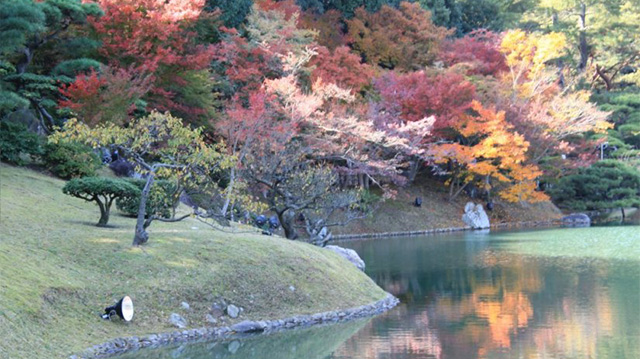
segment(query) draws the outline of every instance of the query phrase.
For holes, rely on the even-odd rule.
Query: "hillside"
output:
[[[365,219],[352,222],[348,226],[334,229],[336,234],[357,233],[369,233],[415,231],[436,228],[461,227],[465,225],[462,219],[465,204],[471,200],[484,205],[482,201],[471,199],[464,193],[460,194],[452,203],[448,199],[448,191],[442,183],[431,179],[422,179],[408,187],[399,189],[396,197],[381,203],[373,215]],[[540,221],[549,221],[560,218],[562,214],[560,210],[550,202],[533,204],[510,203],[503,201],[496,200],[494,211],[487,211],[492,224]],[[423,202],[421,207],[415,207],[413,203],[416,197],[421,197]]]
[[[0,358],[60,358],[113,338],[175,330],[167,323],[171,312],[179,313],[187,319],[190,327],[205,327],[205,316],[214,302],[222,299],[245,309],[239,319],[272,319],[352,307],[370,303],[384,297],[385,293],[364,274],[332,252],[298,242],[257,235],[249,230],[236,234],[215,231],[194,220],[188,220],[175,224],[154,223],[150,229],[151,239],[145,247],[131,247],[134,220],[118,215],[114,207],[109,228],[94,227],[100,212],[95,205],[61,194],[64,182],[26,169],[0,164],[0,354]],[[103,308],[114,303],[125,294],[133,297],[136,313],[132,323],[103,321],[99,316]],[[190,310],[181,309],[181,302],[188,302]]]

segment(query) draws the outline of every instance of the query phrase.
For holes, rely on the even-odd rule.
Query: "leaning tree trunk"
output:
[[[290,212],[287,208],[286,210],[277,213],[279,220],[284,231],[286,239],[296,240],[298,237],[297,231],[295,230],[293,222],[294,220],[294,215],[289,215],[286,213]]]
[[[136,228],[134,237],[133,241],[133,245],[136,246],[141,245],[147,242],[149,237],[145,224],[146,208],[146,204],[150,193],[151,187],[154,181],[155,171],[150,171],[146,182],[140,197],[140,205],[138,210]]]
[[[109,211],[110,207],[108,198],[104,203],[97,196],[95,200],[97,202],[100,209],[100,211],[101,215],[98,223],[97,224],[98,227],[106,227],[108,223],[109,219]]]
[[[578,67],[580,71],[585,70],[588,61],[588,57],[589,53],[587,40],[586,35],[586,5],[584,2],[580,2],[579,25],[579,42],[580,62]]]

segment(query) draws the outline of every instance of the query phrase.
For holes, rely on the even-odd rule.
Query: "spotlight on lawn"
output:
[[[127,322],[131,321],[134,313],[134,309],[132,301],[129,296],[125,296],[112,306],[105,308],[105,313],[101,315],[103,319],[111,319],[115,315],[119,316],[122,319]]]

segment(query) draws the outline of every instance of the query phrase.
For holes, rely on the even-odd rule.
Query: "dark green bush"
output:
[[[49,143],[45,145],[44,154],[43,158],[48,169],[57,176],[66,179],[91,176],[95,175],[96,171],[102,164],[98,155],[94,153],[90,147],[76,142],[71,142],[67,143],[61,143],[57,144]]]
[[[100,209],[101,216],[97,226],[106,226],[109,219],[110,209],[113,201],[119,198],[139,196],[139,189],[128,181],[116,178],[96,177],[85,177],[73,179],[65,184],[62,190],[65,194],[88,201],[97,203]]]
[[[26,164],[24,155],[36,158],[42,154],[42,149],[41,140],[39,136],[29,131],[25,125],[18,123],[3,121],[0,124],[0,160],[21,166]]]
[[[574,210],[599,210],[640,206],[640,171],[620,161],[612,160],[604,160],[596,163],[588,168],[581,169],[578,173],[561,178],[558,182],[549,192],[555,203],[562,207]]]
[[[177,203],[178,199],[177,192],[178,188],[175,182],[164,180],[155,180],[152,186],[150,194],[146,206],[146,216],[155,215],[165,218],[171,218],[173,214],[173,209]],[[139,190],[135,196],[119,198],[116,203],[116,207],[127,215],[135,217],[137,215],[140,204],[140,196],[147,180],[141,179],[127,179],[125,180],[135,186]]]

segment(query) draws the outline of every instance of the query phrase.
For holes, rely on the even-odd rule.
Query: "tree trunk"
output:
[[[226,218],[227,211],[228,211],[231,200],[232,193],[235,182],[235,167],[231,167],[230,177],[230,181],[226,191],[227,192],[225,201],[222,209],[221,210],[221,215]]]
[[[580,2],[579,25],[579,42],[580,62],[578,68],[580,71],[584,71],[587,65],[588,59],[588,47],[586,35],[586,5],[584,2]]]
[[[96,196],[95,200],[98,204],[100,211],[101,215],[98,223],[97,224],[98,227],[106,227],[108,223],[109,219],[109,207],[107,207],[108,200],[104,203],[97,197]]]
[[[422,161],[418,158],[413,161],[410,161],[410,167],[408,175],[408,179],[410,183],[414,182],[414,181],[416,177]]]
[[[621,214],[622,216],[621,223],[625,221],[626,217],[626,216],[625,212],[624,207],[619,208],[621,209]]]
[[[290,212],[290,210],[286,209],[281,212],[277,212],[279,220],[284,231],[287,239],[295,240],[299,237],[294,227],[294,216],[286,214]]]
[[[145,229],[145,225],[146,205],[148,197],[150,193],[151,187],[154,181],[155,171],[150,169],[148,177],[140,197],[140,205],[138,211],[136,227],[133,243],[134,246],[142,245],[148,241],[149,236]]]
[[[21,74],[25,73],[27,68],[32,61],[34,54],[33,50],[29,47],[25,47],[22,52],[24,56],[24,57],[16,66],[16,70],[17,74]]]

